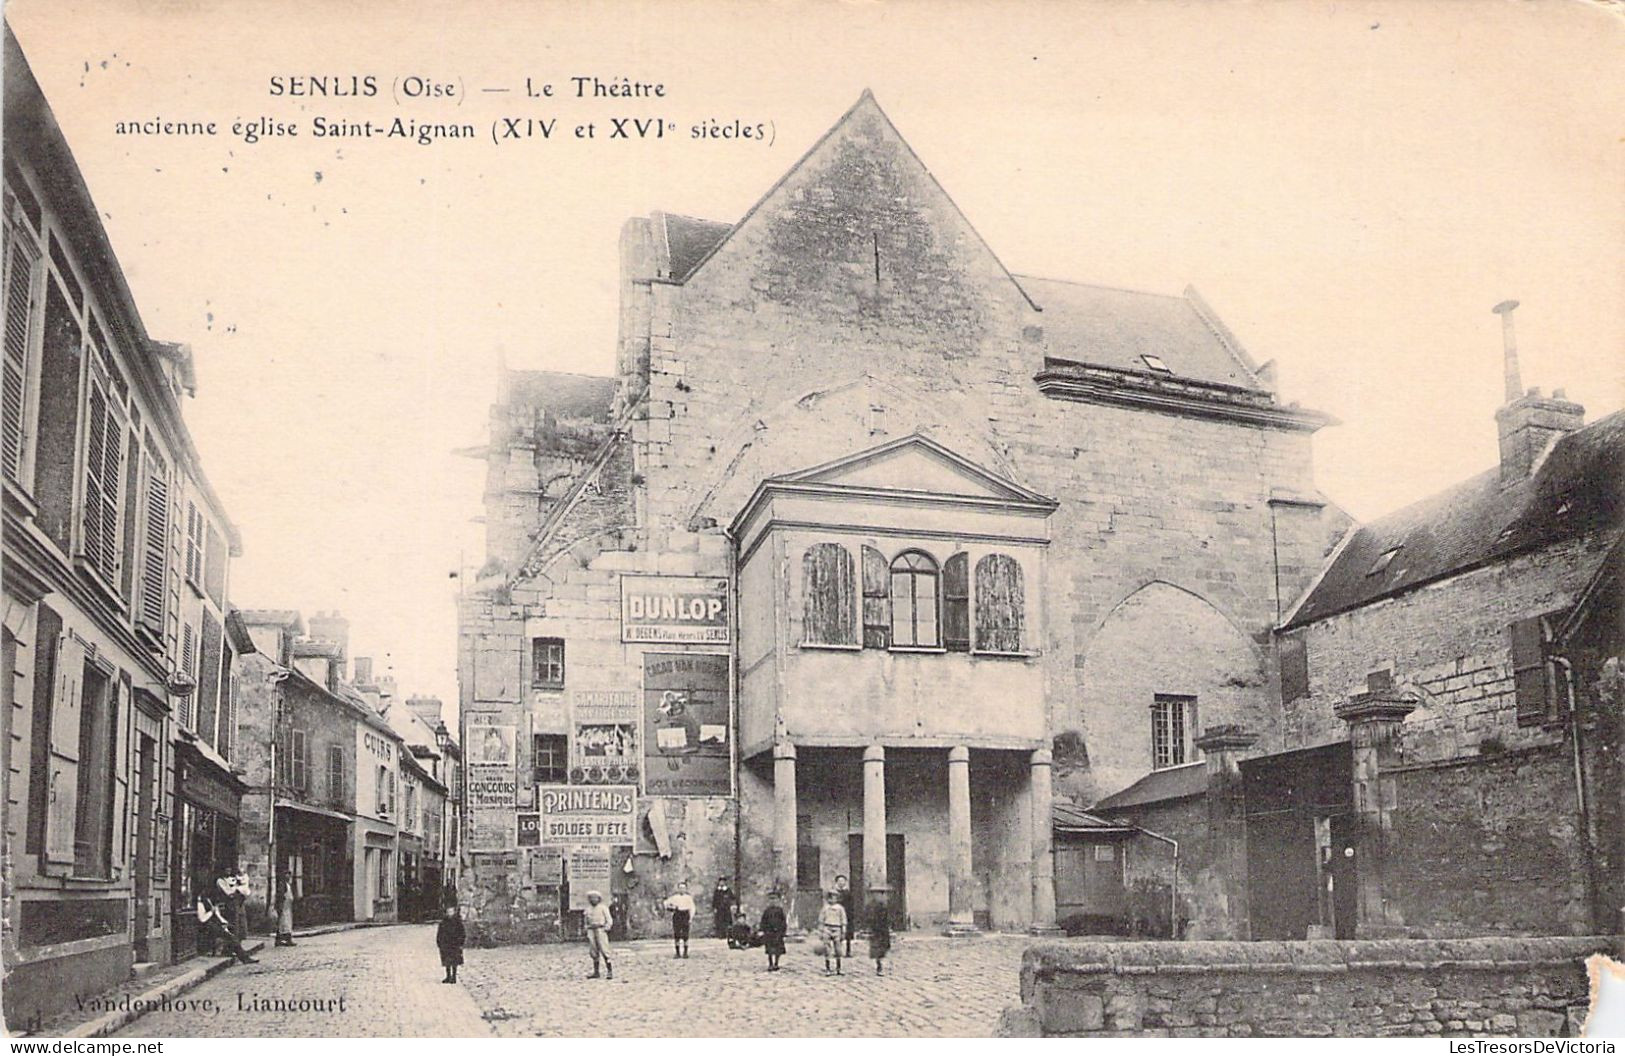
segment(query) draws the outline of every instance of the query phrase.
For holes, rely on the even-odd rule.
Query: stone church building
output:
[[[1153,771],[1195,762],[1200,731],[1228,725],[1257,731],[1256,752],[1284,748],[1272,632],[1350,524],[1313,485],[1310,437],[1330,419],[1277,400],[1272,366],[1256,363],[1193,289],[1171,296],[1010,273],[867,93],[735,224],[656,212],[622,229],[618,367],[614,378],[509,371],[492,414],[486,495],[487,565],[460,605],[461,742],[468,747],[468,860],[460,890],[474,941],[529,941],[568,931],[585,885],[601,887],[630,934],[661,933],[660,899],[686,879],[703,905],[723,877],[754,917],[771,887],[786,891],[801,925],[839,875],[861,891],[884,888],[899,925],[963,930],[1053,928],[1052,801],[1095,802]]]

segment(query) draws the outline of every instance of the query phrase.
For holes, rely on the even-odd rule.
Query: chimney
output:
[[[1516,300],[1506,300],[1491,309],[1503,319],[1505,404],[1496,413],[1499,442],[1501,484],[1507,486],[1527,478],[1554,441],[1584,425],[1584,407],[1568,400],[1563,389],[1555,390],[1551,397],[1544,397],[1538,388],[1522,391],[1512,314],[1519,304]]]
[[[443,721],[442,712],[442,701],[436,697],[415,696],[408,699],[406,703],[409,710],[421,720],[432,730],[436,730]]]
[[[352,680],[355,685],[360,686],[370,685],[372,681],[372,657],[356,657],[353,661],[353,675]]]
[[[334,664],[341,678],[345,669],[348,643],[349,621],[336,610],[331,612],[319,612],[308,619],[308,636],[313,640],[328,642],[339,646],[339,655]]]

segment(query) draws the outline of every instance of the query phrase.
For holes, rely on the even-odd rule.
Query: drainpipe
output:
[[[1177,906],[1178,892],[1179,844],[1177,840],[1138,826],[1133,826],[1137,831],[1144,835],[1167,844],[1172,848],[1173,866],[1170,899],[1170,939],[1178,939],[1179,935]]]
[[[1596,908],[1597,898],[1595,868],[1589,803],[1586,792],[1582,740],[1575,692],[1573,667],[1569,660],[1561,656],[1552,656],[1551,661],[1563,669],[1567,717],[1571,735],[1572,760],[1577,804],[1581,830],[1582,849],[1585,856],[1585,875],[1588,900],[1587,917],[1591,927],[1596,927]]]

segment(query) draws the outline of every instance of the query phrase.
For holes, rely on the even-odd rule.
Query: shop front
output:
[[[355,920],[384,922],[398,920],[397,885],[397,835],[393,826],[358,817],[356,822],[353,893]]]
[[[276,826],[278,854],[278,890],[283,879],[291,885],[294,900],[293,917],[296,928],[355,920],[351,831],[352,819],[348,815],[281,799],[276,806]]]
[[[213,752],[198,742],[185,740],[176,743],[176,812],[173,821],[171,892],[174,952],[176,960],[212,950],[212,944],[198,932],[196,914],[197,893],[212,888],[219,876],[238,872],[240,802],[245,787]]]

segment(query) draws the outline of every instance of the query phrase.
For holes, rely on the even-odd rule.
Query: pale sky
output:
[[[1193,283],[1257,359],[1278,361],[1283,396],[1342,419],[1315,440],[1320,488],[1360,518],[1381,515],[1493,464],[1502,381],[1498,300],[1514,297],[1525,386],[1565,387],[1594,421],[1625,398],[1625,162],[1621,20],[1590,4],[1550,2],[1009,3],[539,4],[482,2],[308,4],[246,0],[12,0],[6,12],[76,154],[153,337],[192,344],[201,388],[185,410],[210,476],[245,539],[231,582],[238,606],[341,610],[352,619],[352,655],[372,655],[408,691],[455,699],[455,569],[480,564],[483,465],[450,453],[483,442],[499,365],[608,374],[613,369],[620,223],[654,209],[735,221],[867,88],[1011,271],[1171,293]],[[313,118],[473,122],[480,139],[436,143],[311,137]],[[374,99],[272,97],[271,78],[374,75]],[[574,99],[571,75],[663,83],[663,99]],[[115,136],[115,121],[216,120],[216,138]],[[678,126],[661,141],[609,141],[609,116],[660,116]],[[690,126],[711,120],[768,124],[772,142],[689,139]],[[497,116],[557,118],[551,140],[491,142]],[[242,143],[229,126],[261,117],[300,124],[300,136]],[[396,80],[414,76],[456,86],[458,97],[395,104]],[[524,97],[525,77],[557,85],[554,99]],[[600,138],[576,140],[574,126],[592,121]]]

